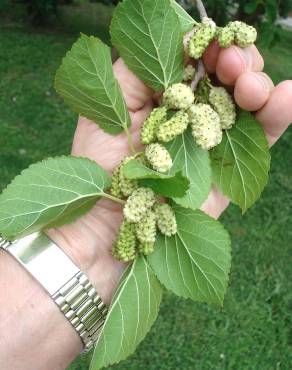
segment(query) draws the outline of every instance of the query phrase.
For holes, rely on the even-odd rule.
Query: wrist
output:
[[[59,228],[50,229],[46,233],[72,260],[81,271],[85,273],[104,302],[109,305],[111,299],[120,277],[124,269],[124,265],[113,258],[111,253],[112,245],[115,240],[116,234],[122,219],[122,207],[110,201],[100,200],[97,204],[90,212],[73,223]]]

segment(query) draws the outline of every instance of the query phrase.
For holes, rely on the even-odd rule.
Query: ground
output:
[[[270,181],[260,201],[243,217],[235,206],[231,206],[221,219],[231,234],[233,246],[233,258],[230,284],[223,309],[176,298],[171,293],[165,293],[159,317],[151,332],[140,346],[135,354],[126,361],[106,370],[287,370],[291,368],[291,335],[289,341],[289,329],[292,325],[291,314],[292,291],[291,278],[291,208],[292,204],[291,153],[292,131],[286,133],[272,151],[272,165]],[[49,156],[69,153],[75,126],[76,118],[57,96],[53,88],[53,76],[64,54],[77,37],[63,33],[32,32],[28,29],[9,24],[0,29],[0,189],[4,187],[12,178],[31,163]],[[276,83],[283,79],[292,79],[292,33],[284,32],[281,40],[274,48],[263,51],[266,61],[266,69]],[[90,354],[77,359],[68,370],[88,370]]]

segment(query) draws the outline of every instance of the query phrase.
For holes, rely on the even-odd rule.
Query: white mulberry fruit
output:
[[[122,162],[119,173],[119,184],[122,194],[126,197],[130,196],[133,192],[135,190],[138,188],[138,183],[136,180],[132,180],[125,177],[123,171],[123,169],[124,165],[134,158],[133,156],[129,157],[126,157]]]
[[[179,111],[170,119],[164,123],[159,126],[157,132],[157,137],[159,141],[164,142],[168,142],[172,140],[179,135],[183,133],[186,129],[188,125],[189,120],[188,119],[188,114],[182,111]]]
[[[201,58],[206,49],[214,38],[216,33],[216,24],[209,18],[204,18],[202,22],[202,23],[199,24],[195,30],[195,32],[192,36],[189,41],[188,48],[188,53],[190,57],[197,59]]]
[[[154,211],[156,215],[157,225],[161,233],[169,237],[176,234],[177,232],[177,226],[176,217],[174,212],[172,208],[167,204],[156,204],[154,208]]]
[[[150,210],[144,216],[137,224],[136,222],[136,235],[138,240],[143,243],[154,243],[156,239],[156,216],[154,212]]]
[[[120,165],[114,169],[112,176],[112,181],[110,191],[111,195],[118,198],[122,198],[123,196],[120,186]]]
[[[194,77],[196,73],[196,71],[195,67],[194,67],[191,64],[187,65],[184,69],[183,80],[186,82],[193,80]]]
[[[226,27],[220,28],[222,27],[217,27],[217,33],[216,31],[217,36],[217,40],[220,47],[223,48],[227,48],[231,46],[234,42],[235,34],[231,27]]]
[[[215,111],[219,114],[220,118],[220,122],[222,129],[229,129],[235,124],[236,118],[236,109],[235,104],[231,96],[224,87],[214,87],[210,89],[209,97],[209,101]]]
[[[138,249],[140,253],[146,256],[150,254],[154,251],[155,243],[156,242],[140,242],[138,245]]]
[[[150,115],[144,123],[144,124],[141,130],[141,142],[146,145],[151,143],[155,141],[156,139],[156,134],[157,128],[159,125],[167,120],[167,111],[166,107],[160,107],[153,110]]]
[[[135,230],[135,225],[127,221],[123,221],[123,222],[118,233],[117,239],[113,247],[113,256],[117,259],[122,261],[127,262],[134,260],[137,254],[136,249],[137,242]]]
[[[172,159],[169,153],[166,148],[164,148],[161,144],[155,143],[147,146],[145,152],[146,157],[150,164],[153,169],[159,172],[164,173],[168,171],[172,166]]]
[[[235,36],[235,44],[242,48],[243,48],[247,47],[251,45],[256,41],[257,37],[257,32],[255,28],[243,22],[239,21],[234,21],[236,22],[230,22],[227,27],[229,27],[234,32]]]
[[[142,187],[137,189],[131,194],[126,203],[123,210],[125,217],[128,221],[136,223],[140,221],[143,217],[152,207],[155,202],[155,194],[151,189]]]
[[[220,117],[217,112],[215,112],[209,104],[202,104],[201,103],[192,106],[189,110],[189,117],[191,124],[192,130],[192,134],[197,144],[204,149],[208,150],[214,147],[219,144],[222,140],[222,131],[220,121]]]
[[[162,104],[168,108],[169,109],[179,110],[181,109],[185,110],[187,109],[193,104],[194,100],[194,94],[191,88],[188,86],[182,83],[177,83],[167,88],[163,95],[163,97]]]

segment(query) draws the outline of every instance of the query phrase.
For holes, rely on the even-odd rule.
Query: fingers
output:
[[[204,55],[204,62],[207,68],[210,73],[216,73],[221,82],[228,85],[234,85],[237,79],[242,73],[250,71],[259,72],[263,70],[264,65],[264,61],[257,48],[253,45],[243,49],[236,46],[232,46],[226,49],[220,49],[217,43],[212,43],[206,51]]]
[[[270,145],[272,146],[280,137],[287,128],[288,128],[292,121],[292,80],[288,80],[281,83],[274,88],[268,101],[264,107],[256,113],[256,117],[261,123],[265,131]]]
[[[268,75],[262,72],[245,72],[239,76],[235,83],[234,96],[237,103],[240,107],[246,110],[251,111],[256,111],[262,108],[267,102],[274,87],[272,80],[270,79]]]
[[[128,68],[120,57],[114,64],[113,68],[115,76],[119,83],[123,93],[128,109],[133,112],[137,111],[143,107],[145,103],[149,101],[153,95],[153,90],[148,87],[132,72]]]

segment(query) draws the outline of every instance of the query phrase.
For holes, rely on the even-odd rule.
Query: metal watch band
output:
[[[65,253],[43,233],[36,233],[13,242],[8,242],[0,237],[0,247],[6,250],[18,260],[41,284],[48,292],[68,320],[78,333],[84,345],[84,352],[90,350],[98,338],[101,329],[104,323],[107,312],[107,308],[100,298],[85,274],[78,269],[77,267]]]

